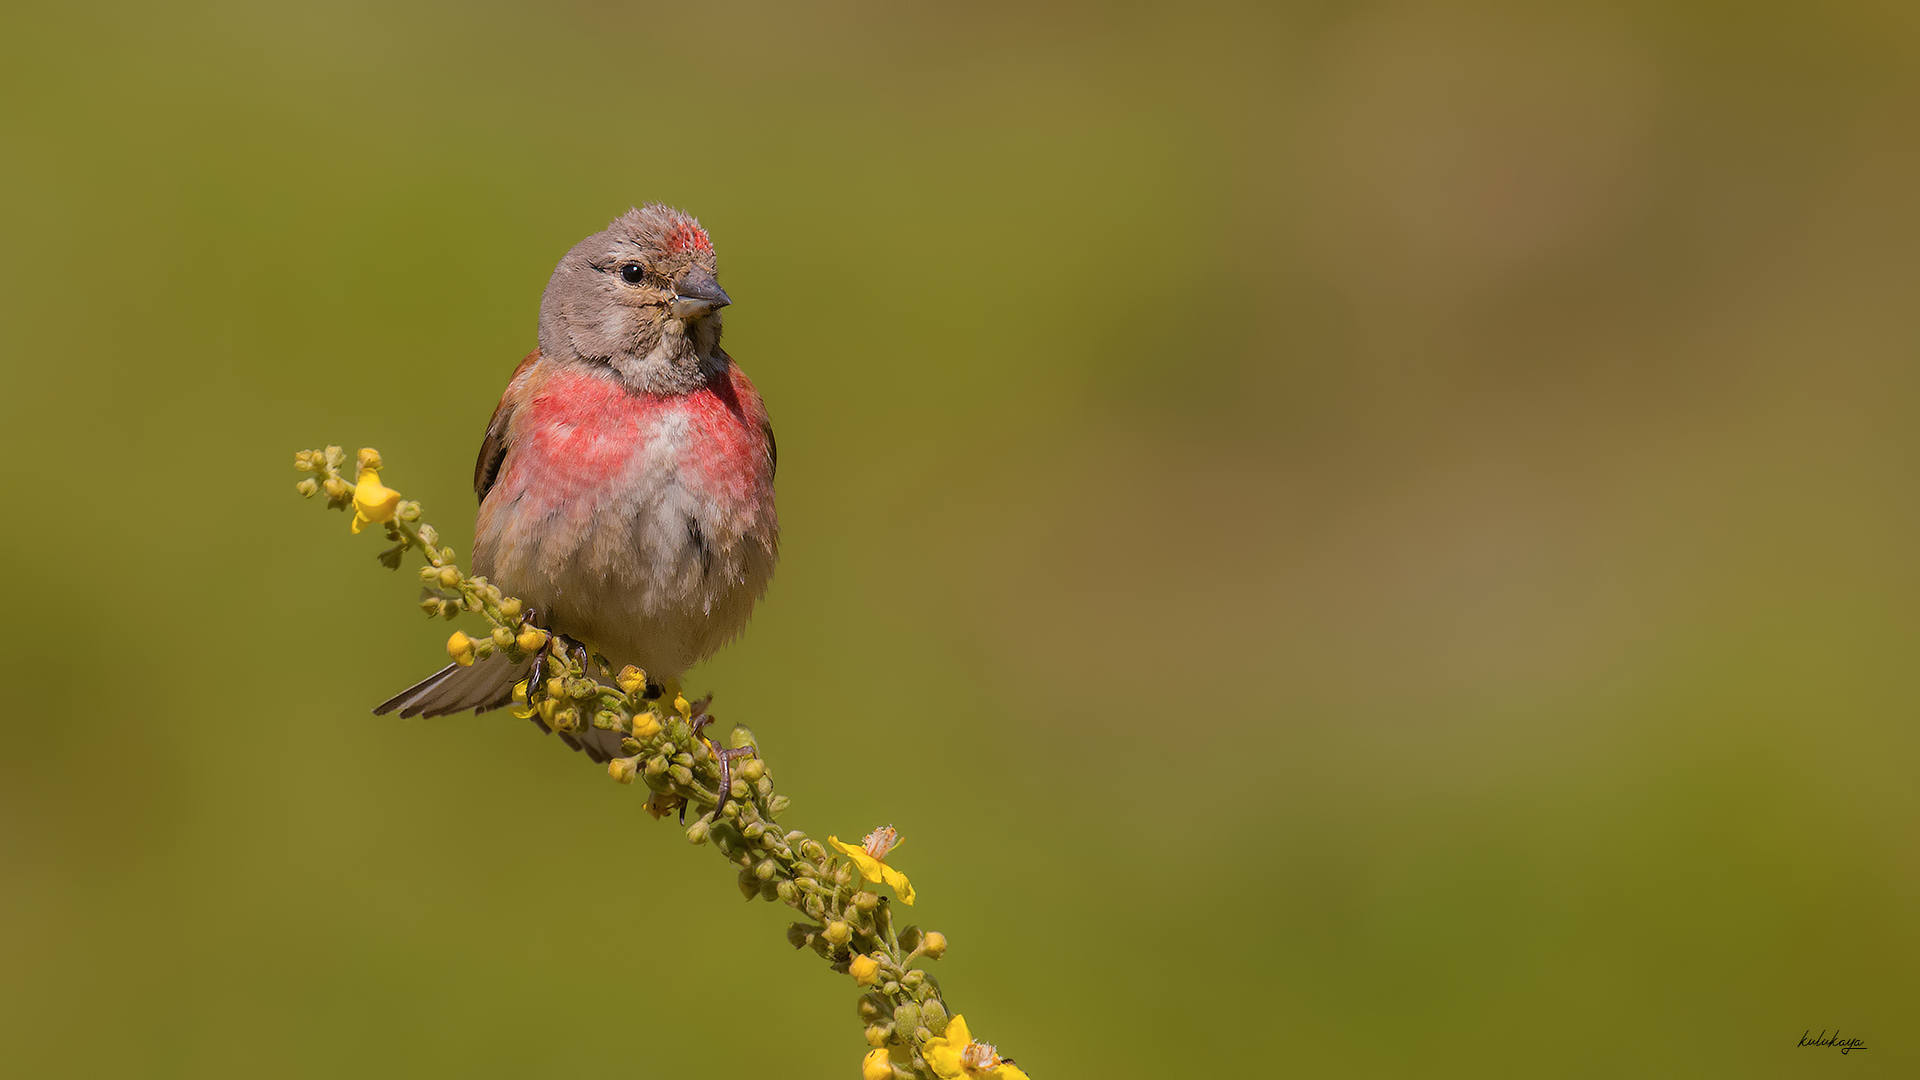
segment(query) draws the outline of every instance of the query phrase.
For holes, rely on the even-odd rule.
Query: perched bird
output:
[[[516,368],[486,430],[473,477],[479,500],[473,570],[531,607],[543,627],[592,646],[615,666],[637,665],[656,681],[671,680],[739,634],[770,579],[777,556],[778,528],[773,487],[777,455],[771,424],[753,384],[719,345],[728,295],[718,286],[712,242],[694,218],[665,206],[648,203],[573,247],[556,266],[541,303],[537,349]],[[533,663],[495,654],[468,667],[451,665],[375,708],[375,713],[432,716],[504,706]],[[618,750],[618,734],[592,728],[563,738],[599,761]]]

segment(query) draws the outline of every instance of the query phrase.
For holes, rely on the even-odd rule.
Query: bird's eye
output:
[[[637,263],[627,263],[620,267],[620,273],[623,280],[630,284],[638,284],[644,279],[644,269]]]

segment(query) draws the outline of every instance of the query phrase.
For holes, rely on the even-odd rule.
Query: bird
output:
[[[571,248],[559,261],[541,298],[536,349],[517,365],[487,426],[475,464],[474,487],[479,499],[472,570],[527,606],[545,630],[591,647],[617,669],[630,664],[665,685],[739,635],[768,586],[778,557],[779,529],[774,493],[778,454],[771,422],[755,386],[721,346],[722,310],[733,302],[719,284],[713,244],[698,220],[678,209],[647,202]],[[451,664],[375,707],[374,713],[437,717],[469,709],[478,714],[508,704],[536,661],[495,653],[468,666]],[[560,736],[598,762],[618,755],[620,735],[592,728]]]

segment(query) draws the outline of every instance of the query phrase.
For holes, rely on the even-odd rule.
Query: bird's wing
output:
[[[476,461],[474,476],[474,488],[477,496],[483,501],[498,475],[509,449],[509,428],[517,407],[524,398],[525,385],[540,357],[539,351],[535,350],[517,366],[501,399],[492,415]]]

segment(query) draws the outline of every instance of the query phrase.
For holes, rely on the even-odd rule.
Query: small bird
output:
[[[754,385],[719,345],[728,294],[718,285],[714,248],[697,220],[676,209],[647,203],[572,248],[559,262],[541,300],[537,349],[517,366],[488,425],[474,470],[479,501],[473,570],[529,606],[546,629],[589,645],[615,666],[638,666],[656,683],[673,679],[739,634],[769,582],[777,559],[778,525],[774,495],[777,450],[769,418]],[[433,716],[503,707],[534,664],[497,653],[468,667],[452,664],[375,708],[375,714]],[[561,737],[599,762],[616,754],[618,733],[590,729]]]

